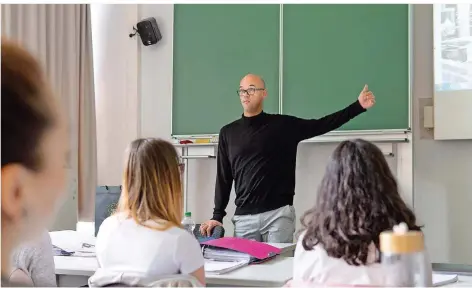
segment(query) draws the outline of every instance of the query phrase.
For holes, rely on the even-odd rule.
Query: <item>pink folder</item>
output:
[[[226,237],[207,241],[201,244],[207,246],[211,246],[220,248],[224,248],[240,252],[246,253],[255,258],[262,260],[273,257],[281,253],[281,249],[275,247],[270,245],[252,240],[242,238],[230,237]]]

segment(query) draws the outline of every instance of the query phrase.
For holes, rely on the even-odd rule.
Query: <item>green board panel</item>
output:
[[[279,80],[279,24],[280,14],[279,5],[263,5],[241,4],[237,5],[213,4],[182,4],[174,6],[174,55],[172,135],[218,134],[221,127],[241,117],[242,109],[237,91],[239,87],[239,81],[245,74],[250,73],[258,74],[264,77],[269,95],[265,102],[264,110],[271,113],[277,113],[279,108]]]
[[[376,104],[372,109],[343,126],[339,130],[380,130],[409,128],[409,46],[408,5],[335,5],[308,4],[304,5],[290,4],[283,6],[283,98],[282,106],[283,113],[305,118],[317,118],[343,108],[356,100],[365,83],[376,95]]]

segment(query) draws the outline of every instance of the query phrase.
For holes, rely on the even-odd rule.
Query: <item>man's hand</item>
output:
[[[375,97],[373,93],[374,92],[369,91],[368,86],[366,83],[358,98],[358,100],[360,104],[364,109],[368,109],[375,105]]]
[[[211,233],[214,227],[219,226],[223,226],[223,224],[218,221],[214,220],[209,220],[209,221],[202,223],[200,227],[200,232],[204,237],[208,237],[211,236]]]

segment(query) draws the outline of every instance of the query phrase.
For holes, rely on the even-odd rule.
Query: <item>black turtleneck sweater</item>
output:
[[[366,110],[357,101],[344,109],[319,119],[301,119],[294,116],[262,113],[256,116],[250,117],[245,116],[223,127],[220,132],[219,139],[217,162],[217,175],[213,219],[221,222],[226,214],[225,210],[229,201],[233,179],[235,183],[236,200],[236,215],[258,214],[288,205],[293,205],[293,199],[295,192],[295,173],[297,146],[300,141],[324,134],[338,128]]]

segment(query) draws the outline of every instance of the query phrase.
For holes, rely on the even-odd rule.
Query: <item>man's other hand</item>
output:
[[[215,220],[210,220],[201,224],[200,229],[200,233],[205,237],[210,237],[213,229],[214,228],[217,226],[222,226],[224,225],[220,222]]]

